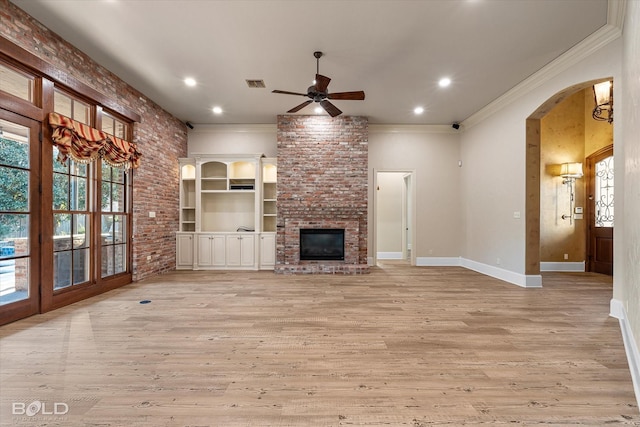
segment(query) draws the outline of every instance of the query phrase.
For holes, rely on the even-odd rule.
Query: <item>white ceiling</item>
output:
[[[331,78],[329,92],[365,90],[365,101],[333,101],[346,115],[368,115],[371,123],[404,124],[448,124],[465,119],[553,60],[607,23],[607,0],[224,0],[10,0],[181,120],[193,123],[275,123],[276,116],[303,102],[306,98],[270,93],[274,89],[305,92],[316,72],[315,50],[323,51],[325,55],[320,61],[320,73]],[[249,89],[244,79],[263,79],[267,89]],[[436,82],[446,75],[454,82],[446,89],[440,88]],[[189,75],[199,81],[195,88],[187,88],[182,80]],[[412,114],[415,106],[424,106],[425,112],[418,116]],[[214,116],[211,107],[222,106],[223,114]],[[313,106],[307,106],[298,114],[313,114]]]

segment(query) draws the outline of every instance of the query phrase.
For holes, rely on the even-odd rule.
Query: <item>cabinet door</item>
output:
[[[225,267],[225,235],[198,235],[198,267]]]
[[[275,234],[264,234],[260,236],[260,268],[267,269],[274,268],[275,264]]]
[[[227,266],[232,267],[253,267],[255,263],[255,239],[254,235],[248,234],[233,234],[227,236],[227,246],[226,250],[227,256]]]
[[[193,268],[193,236],[189,234],[177,234],[177,251],[176,268]]]
[[[255,264],[255,235],[243,235],[241,241],[241,266],[246,267],[253,267]]]

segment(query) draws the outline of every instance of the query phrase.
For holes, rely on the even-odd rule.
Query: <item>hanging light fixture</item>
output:
[[[604,81],[593,86],[594,95],[596,107],[594,108],[592,116],[595,120],[602,121],[606,121],[609,123],[613,123],[613,87],[611,81]]]

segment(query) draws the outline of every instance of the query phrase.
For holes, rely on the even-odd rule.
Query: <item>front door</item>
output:
[[[613,147],[609,146],[587,158],[586,162],[589,174],[588,191],[589,207],[588,251],[587,271],[605,274],[613,276],[613,238],[614,216],[614,182]]]
[[[0,325],[37,313],[40,305],[39,282],[39,262],[40,258],[39,237],[40,206],[39,193],[39,176],[40,158],[39,136],[40,123],[0,109]]]

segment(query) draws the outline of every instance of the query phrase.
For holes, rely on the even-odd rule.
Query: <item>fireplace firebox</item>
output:
[[[300,229],[300,260],[344,260],[344,229]]]

